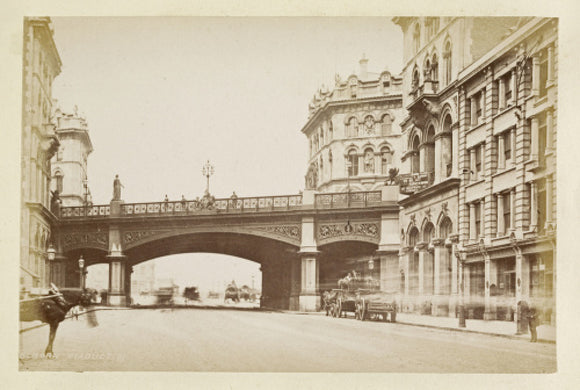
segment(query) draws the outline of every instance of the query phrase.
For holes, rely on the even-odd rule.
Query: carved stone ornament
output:
[[[160,233],[160,232],[156,231],[147,230],[143,231],[130,231],[124,232],[123,237],[123,242],[126,244],[131,244],[142,240],[147,237]]]
[[[424,210],[425,217],[427,218],[427,220],[431,220],[431,209],[429,207]]]
[[[442,213],[445,215],[449,214],[448,213],[448,202],[443,202],[441,205]]]
[[[416,225],[416,217],[414,213],[410,215],[410,220],[412,225]]]

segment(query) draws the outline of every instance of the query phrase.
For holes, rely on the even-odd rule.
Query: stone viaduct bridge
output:
[[[142,262],[171,254],[202,252],[232,255],[260,263],[262,274],[262,294],[266,297],[268,306],[281,309],[312,311],[319,307],[321,288],[335,288],[337,280],[347,268],[349,258],[369,257],[377,265],[375,274],[381,281],[381,289],[398,290],[398,252],[399,248],[397,186],[384,186],[379,191],[331,193],[316,193],[309,189],[298,195],[216,199],[208,194],[200,200],[169,201],[145,203],[125,203],[121,200],[113,200],[110,204],[85,207],[60,207],[55,239],[57,246],[57,258],[53,265],[53,280],[63,286],[78,286],[80,282],[78,259],[82,256],[86,266],[101,263],[109,263],[109,304],[124,305],[129,302],[132,266]]]

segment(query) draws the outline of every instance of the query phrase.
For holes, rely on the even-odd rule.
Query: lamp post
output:
[[[457,258],[459,265],[459,284],[460,288],[458,309],[459,313],[458,314],[459,322],[458,326],[464,328],[466,327],[465,315],[464,302],[464,278],[463,271],[466,254],[465,248],[461,245],[455,245],[455,255]]]
[[[53,265],[53,261],[55,260],[56,256],[56,251],[52,244],[49,244],[49,246],[47,250],[47,257],[49,261],[49,274],[48,279],[49,285],[53,283],[53,269],[52,271]]]
[[[205,176],[207,180],[206,185],[206,194],[209,194],[209,180],[210,176],[214,174],[214,169],[213,165],[211,165],[209,160],[207,160],[206,164],[203,166],[202,171],[203,176]]]
[[[78,261],[79,270],[80,274],[80,286],[84,291],[85,285],[85,274],[86,276],[85,267],[85,261],[81,254],[81,256]]]

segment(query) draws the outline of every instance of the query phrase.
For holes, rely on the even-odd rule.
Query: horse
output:
[[[92,289],[68,288],[58,289],[53,284],[48,295],[20,301],[20,321],[35,321],[39,320],[50,325],[48,345],[45,350],[46,357],[54,357],[53,348],[53,344],[59,324],[64,320],[68,312],[75,306],[80,305],[85,308],[89,307],[96,299],[98,294],[96,290]],[[93,326],[97,325],[95,312],[91,311],[87,311],[87,317],[89,325]]]
[[[324,291],[322,295],[322,304],[321,309],[322,311],[326,311],[326,316],[328,316],[332,313],[334,309],[334,305],[336,301],[337,295],[338,297],[338,292],[334,291],[333,292],[329,291]]]
[[[231,299],[234,303],[238,303],[240,300],[239,292],[237,288],[229,285],[225,292],[224,298],[224,302],[227,302],[228,299]]]

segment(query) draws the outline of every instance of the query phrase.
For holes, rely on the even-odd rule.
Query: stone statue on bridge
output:
[[[124,187],[121,183],[118,175],[116,175],[114,181],[113,201],[120,201],[121,199],[121,188]]]

